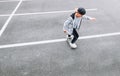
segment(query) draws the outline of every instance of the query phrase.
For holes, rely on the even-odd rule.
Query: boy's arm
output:
[[[95,20],[97,19],[89,16],[83,15],[83,19],[88,20],[96,21]]]
[[[71,24],[72,20],[72,18],[70,17],[64,22],[63,31],[66,33],[69,29],[69,25]]]

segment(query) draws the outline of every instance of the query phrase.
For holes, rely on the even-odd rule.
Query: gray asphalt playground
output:
[[[120,74],[120,20],[120,1],[118,0],[83,0],[46,0],[48,1],[42,0],[30,0],[28,1],[23,1],[9,22],[6,28],[0,37],[0,76],[119,76]],[[98,20],[94,21],[83,21],[82,25],[79,32],[80,38],[77,42],[78,48],[76,49],[71,49],[65,40],[65,35],[62,30],[64,21],[67,19],[72,12],[50,13],[45,13],[45,12],[51,12],[60,11],[75,10],[73,9],[77,7],[83,7],[87,9],[91,9],[95,8],[98,10],[91,11],[87,11],[87,15],[93,17],[94,17]],[[0,0],[0,29],[2,29],[7,20],[19,2],[20,1],[6,0]],[[39,12],[44,12],[44,13],[45,14],[35,14]],[[97,36],[95,35],[103,35],[104,33],[104,36],[95,37]],[[35,13],[33,14],[29,14],[28,16],[28,13]],[[21,15],[14,15],[16,14],[23,14]],[[109,36],[105,36],[109,34],[111,34]],[[54,40],[58,40],[55,43]],[[47,41],[52,41],[50,42],[45,42]],[[2,2],[2,1],[6,1],[7,2]],[[115,33],[119,33],[117,34],[115,35]],[[85,38],[88,37],[90,38]],[[58,41],[61,40],[63,41]],[[39,42],[41,43],[36,43]]]

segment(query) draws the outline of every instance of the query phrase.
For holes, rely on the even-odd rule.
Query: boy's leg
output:
[[[77,29],[73,29],[73,33],[72,33],[74,37],[73,38],[71,42],[71,43],[75,43],[77,40],[79,36],[76,30]]]

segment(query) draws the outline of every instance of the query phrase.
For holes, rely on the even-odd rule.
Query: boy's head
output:
[[[77,17],[81,17],[86,14],[86,10],[84,8],[80,7],[79,9],[78,7],[75,13],[76,18]]]

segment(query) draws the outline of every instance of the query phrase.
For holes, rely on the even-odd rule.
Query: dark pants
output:
[[[72,35],[74,36],[72,41],[71,42],[71,43],[75,43],[77,40],[79,36],[76,30],[77,29],[73,29],[73,31]],[[69,34],[68,36],[70,36]]]

